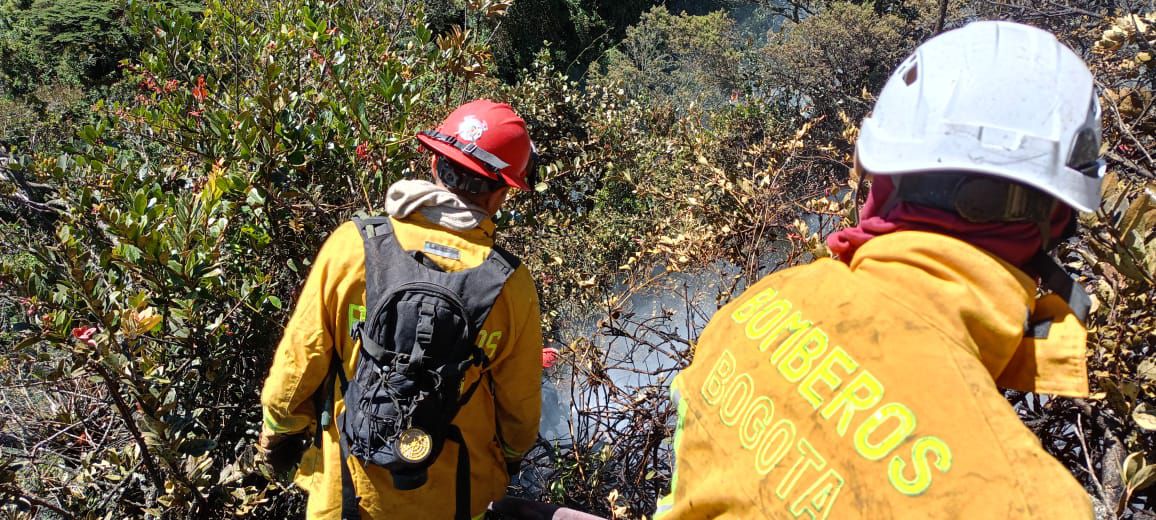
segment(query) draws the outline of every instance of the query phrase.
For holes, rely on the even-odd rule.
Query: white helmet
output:
[[[977,22],[940,35],[922,44],[892,74],[879,96],[872,114],[863,121],[857,145],[858,160],[867,172],[877,175],[896,175],[921,172],[969,172],[997,176],[1032,186],[1079,210],[1092,211],[1099,206],[1103,162],[1099,158],[1101,136],[1099,107],[1091,72],[1075,53],[1044,30],[1009,22]]]

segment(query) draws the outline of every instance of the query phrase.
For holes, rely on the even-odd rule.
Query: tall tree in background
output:
[[[122,0],[5,0],[0,6],[0,143],[10,147],[36,147],[45,142],[57,142],[69,132],[66,128],[87,117],[87,104],[103,94],[120,78],[119,63],[139,51],[139,40],[130,21],[126,17]]]

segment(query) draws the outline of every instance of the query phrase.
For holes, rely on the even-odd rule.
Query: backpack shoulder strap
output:
[[[459,427],[451,423],[446,437],[459,445],[455,483],[455,520],[469,520],[471,492],[470,487],[470,465],[468,448]]]
[[[475,321],[476,327],[480,330],[508,279],[521,263],[517,257],[495,245],[486,259],[483,263],[467,275],[468,291],[461,292],[468,311]]]
[[[497,244],[494,244],[491,249],[491,253],[490,257],[499,262],[507,269],[511,272],[519,267],[522,263],[519,258]]]
[[[359,216],[351,218],[365,242],[374,237],[393,235],[393,230],[390,218],[381,216]]]
[[[324,396],[318,411],[318,426],[315,436],[314,443],[319,450],[322,446],[322,433],[333,420],[333,412],[335,405],[334,395],[335,385],[338,381],[343,400],[348,386],[348,379],[344,371],[342,360],[335,347],[332,355],[329,372],[320,390]],[[342,520],[360,520],[360,509],[359,505],[361,498],[357,495],[347,460],[349,453],[347,442],[343,434],[339,431],[337,435],[340,449],[341,475],[342,488],[341,515]]]
[[[475,287],[482,288],[489,287],[493,297],[483,297],[483,301],[488,300],[491,305],[498,293],[510,276],[521,264],[521,260],[501,247],[495,244],[486,259],[479,268],[479,273],[472,281]]]
[[[366,303],[367,309],[373,309],[379,298],[384,297],[386,293],[397,280],[408,281],[418,275],[408,261],[402,261],[406,254],[394,238],[395,233],[390,217],[356,217],[352,219],[362,237],[365,259]]]

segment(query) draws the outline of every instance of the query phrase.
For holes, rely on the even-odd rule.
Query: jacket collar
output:
[[[491,216],[481,220],[478,225],[470,229],[462,231],[453,231],[454,235],[470,242],[486,245],[493,245],[496,226]],[[412,213],[403,219],[404,220],[420,227],[432,230],[443,230],[445,229],[433,222],[425,215],[421,211]]]

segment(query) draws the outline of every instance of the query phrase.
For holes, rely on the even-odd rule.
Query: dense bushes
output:
[[[126,83],[136,87],[133,101],[98,106],[93,123],[78,129],[79,139],[55,159],[44,154],[14,168],[19,174],[54,186],[53,203],[27,216],[32,220],[50,222],[51,236],[6,237],[8,251],[29,251],[30,262],[5,262],[5,282],[23,296],[35,333],[5,354],[31,372],[10,383],[68,380],[93,399],[84,406],[46,411],[36,405],[52,393],[25,402],[15,415],[48,420],[61,432],[16,473],[26,494],[47,496],[68,511],[118,511],[127,515],[251,511],[265,499],[241,459],[260,417],[254,402],[285,312],[321,238],[354,209],[381,199],[382,187],[405,172],[416,152],[409,142],[414,132],[442,114],[442,106],[464,96],[462,86],[478,73],[483,50],[473,38],[435,37],[416,13],[395,12],[389,4],[304,2],[209,2],[199,15],[151,3],[135,4],[132,17],[151,28],[146,49],[126,71]]]
[[[614,387],[601,337],[688,363],[695,333],[630,313],[630,292],[656,286],[665,273],[698,269],[727,258],[739,267],[707,304],[723,303],[740,283],[771,267],[764,253],[773,242],[781,265],[822,254],[819,233],[797,219],[807,210],[832,223],[852,220],[860,181],[846,178],[856,126],[895,60],[941,25],[956,26],[973,16],[1009,16],[1051,26],[1090,59],[1105,89],[1107,152],[1116,173],[1104,211],[1087,219],[1080,239],[1065,248],[1065,260],[1098,295],[1092,335],[1094,400],[1015,398],[1029,425],[1100,501],[1106,514],[1128,516],[1151,506],[1143,453],[1154,448],[1156,368],[1152,363],[1156,202],[1152,195],[1154,15],[1127,17],[1109,1],[1096,4],[1106,17],[1038,11],[1031,5],[952,2],[941,21],[937,2],[787,2],[690,15],[630,2],[615,8],[563,1],[540,15],[559,17],[582,40],[539,48],[517,13],[533,5],[494,0],[464,2],[213,0],[194,10],[179,4],[132,1],[124,13],[100,10],[140,33],[88,31],[115,40],[74,41],[56,54],[10,53],[31,40],[9,32],[1,40],[0,139],[16,153],[2,164],[0,254],[0,490],[15,508],[38,516],[283,517],[298,510],[301,498],[253,472],[250,447],[259,421],[257,395],[284,320],[316,249],[329,231],[358,209],[374,211],[388,183],[428,168],[411,137],[463,100],[484,96],[510,101],[529,122],[544,159],[542,184],[515,198],[501,220],[503,240],[529,263],[543,297],[547,335],[561,342],[584,391],[598,392],[623,405],[583,411],[601,422],[577,421],[578,442],[546,447],[541,469],[566,488],[526,490],[602,514],[646,515],[668,482],[669,407],[660,388],[666,373],[651,374],[650,386]],[[23,64],[11,56],[61,57],[85,49],[121,56],[133,49],[123,68],[71,74],[71,81],[47,73],[39,85],[10,71],[61,70],[58,65]],[[37,6],[40,2],[8,2],[0,13]],[[606,314],[598,327],[583,327],[594,311]],[[601,59],[585,76],[583,59]],[[781,27],[767,36],[752,28]]]

